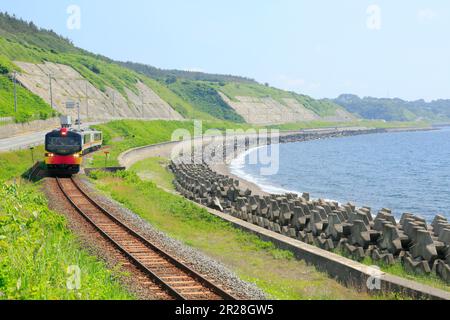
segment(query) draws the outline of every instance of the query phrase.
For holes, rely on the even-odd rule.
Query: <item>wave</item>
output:
[[[288,193],[300,195],[303,193],[295,190],[290,190],[271,184],[265,179],[248,173],[244,170],[246,166],[246,158],[255,152],[263,148],[267,148],[267,146],[261,146],[250,149],[236,157],[230,164],[229,168],[232,174],[242,179],[252,183],[256,185],[260,188],[265,192],[273,194],[278,194],[280,195]]]
[[[262,148],[267,148],[267,146],[261,146],[250,149],[245,152],[238,155],[235,159],[231,161],[229,168],[231,173],[239,178],[240,178],[256,185],[263,191],[272,194],[281,195],[288,194],[295,194],[301,196],[303,192],[296,190],[292,190],[277,186],[271,183],[266,179],[246,172],[245,170],[247,162],[246,163],[246,158],[254,152],[256,152]],[[335,200],[329,199],[321,199],[331,202],[338,202],[341,206],[341,202]],[[313,200],[318,200],[314,198],[310,198]]]

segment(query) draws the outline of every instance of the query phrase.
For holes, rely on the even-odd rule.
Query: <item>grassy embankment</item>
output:
[[[48,209],[47,201],[40,189],[39,184],[32,184],[24,181],[19,178],[16,184],[8,181],[19,177],[31,167],[31,152],[27,151],[0,153],[0,299],[46,300],[87,299],[131,299],[135,297],[122,288],[117,277],[124,275],[117,270],[109,271],[105,264],[84,250],[75,235],[69,231],[66,220],[63,216]],[[68,280],[71,285],[77,284],[73,281],[76,269],[67,269],[74,266],[79,267],[81,272],[80,283],[81,287],[75,290],[69,290],[67,286]],[[36,160],[42,155],[42,148],[38,148],[35,152]]]
[[[368,299],[367,295],[358,293],[341,285],[327,276],[301,261],[296,260],[291,252],[277,249],[272,243],[261,241],[258,237],[234,228],[229,224],[210,214],[205,210],[177,195],[172,194],[157,187],[153,182],[143,181],[132,172],[124,172],[113,175],[98,172],[94,174],[96,186],[114,199],[118,201],[162,231],[192,247],[198,249],[228,266],[233,270],[243,279],[255,283],[269,295],[277,299]],[[157,178],[169,183],[169,176],[160,176]]]

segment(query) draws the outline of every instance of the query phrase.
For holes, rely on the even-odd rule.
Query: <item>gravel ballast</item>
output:
[[[84,190],[97,202],[112,213],[120,220],[130,226],[147,239],[160,248],[183,262],[197,272],[203,275],[214,283],[222,286],[237,298],[248,300],[263,300],[267,299],[266,295],[256,285],[241,280],[235,273],[219,262],[209,257],[203,253],[172,238],[155,228],[148,222],[116,201],[105,196],[98,191],[88,179],[83,178],[78,180],[82,182]]]

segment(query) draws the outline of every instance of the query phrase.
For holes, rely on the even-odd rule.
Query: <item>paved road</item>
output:
[[[0,152],[20,150],[23,149],[44,144],[45,135],[50,131],[48,130],[44,131],[36,132],[4,139],[0,139]],[[84,125],[83,124],[82,128],[86,128],[90,126],[99,123],[88,123]]]

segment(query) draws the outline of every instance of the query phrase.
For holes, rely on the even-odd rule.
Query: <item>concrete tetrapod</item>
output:
[[[402,245],[399,234],[398,229],[393,225],[389,223],[384,223],[382,231],[382,235],[378,241],[378,244],[381,249],[385,249],[389,251],[390,253],[394,255],[398,255],[402,249]]]
[[[323,200],[311,200],[307,194],[300,198],[294,194],[258,196],[252,196],[250,191],[241,191],[237,181],[229,177],[220,175],[212,171],[207,165],[178,164],[172,163],[170,167],[175,176],[174,184],[177,191],[190,199],[210,207],[218,208],[222,207],[223,212],[273,231],[331,251],[338,244],[338,248],[357,260],[370,256],[376,260],[381,260],[388,264],[401,260],[406,268],[414,272],[428,273],[431,267],[445,280],[450,262],[450,228],[447,220],[442,216],[436,216],[429,228],[424,219],[409,213],[404,213],[398,225],[389,209],[381,209],[374,220],[368,207],[357,208],[352,204],[341,205],[335,202]]]
[[[436,247],[430,233],[425,230],[421,229],[417,231],[416,241],[410,249],[411,254],[415,258],[421,257],[427,261],[432,262],[438,256],[437,252]]]

